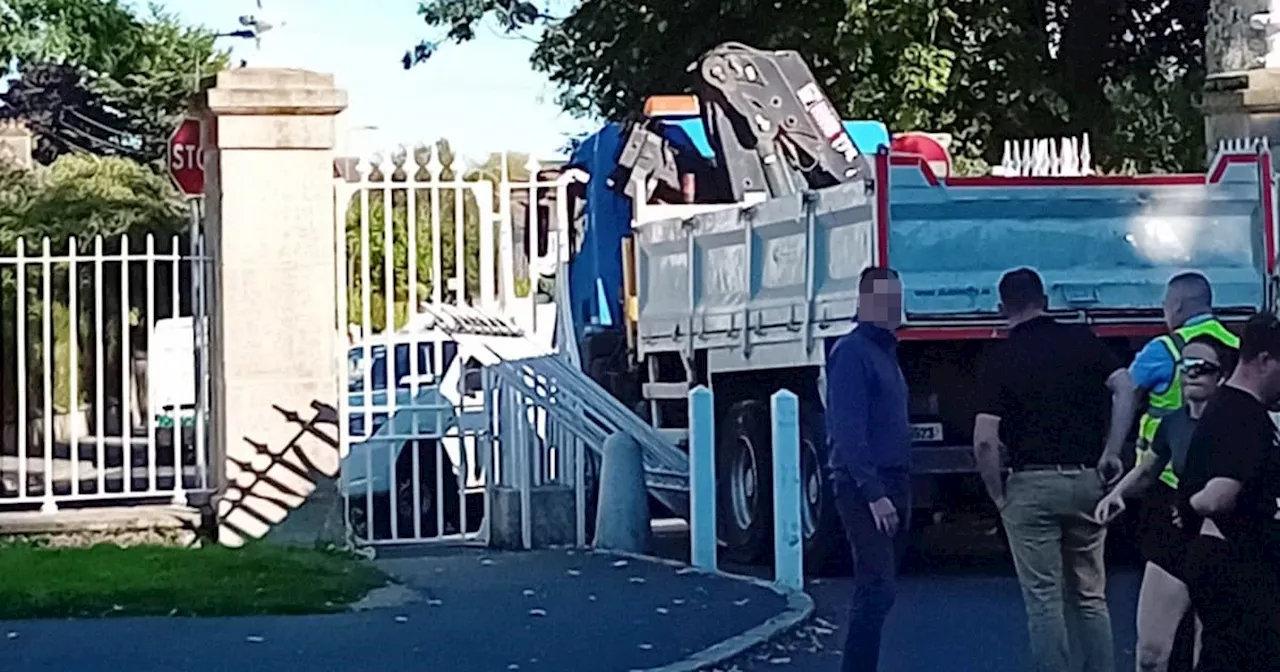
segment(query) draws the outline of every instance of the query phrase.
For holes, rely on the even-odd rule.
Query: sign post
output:
[[[186,198],[189,207],[192,254],[197,254],[197,248],[202,247],[202,204],[205,178],[203,137],[201,120],[188,116],[181,121],[169,138],[167,149],[168,163],[168,171],[173,182]],[[197,294],[201,290],[197,286]]]
[[[199,485],[205,487],[212,485],[211,474],[217,472],[202,463],[207,444],[206,429],[208,399],[207,316],[209,293],[206,289],[209,269],[203,234],[203,208],[205,175],[202,125],[200,119],[188,117],[183,119],[170,136],[167,148],[168,170],[173,182],[185,197],[189,211],[189,247],[194,305],[192,331],[195,360],[196,399],[195,438],[197,454],[201,455]],[[180,482],[174,500],[185,499]]]

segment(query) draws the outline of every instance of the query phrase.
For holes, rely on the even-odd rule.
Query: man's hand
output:
[[[1119,456],[1108,451],[1103,454],[1098,463],[1097,468],[1104,485],[1110,487],[1114,485],[1123,474],[1123,464]]]
[[[1103,497],[1096,506],[1094,513],[1094,517],[1097,522],[1103,525],[1107,525],[1118,516],[1126,510],[1126,504],[1123,498],[1113,492]]]
[[[868,504],[877,528],[887,535],[892,536],[896,534],[899,524],[899,517],[896,508],[892,502],[888,497],[880,497],[882,498]]]

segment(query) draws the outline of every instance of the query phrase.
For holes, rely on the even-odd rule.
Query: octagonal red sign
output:
[[[194,118],[186,118],[180,123],[171,136],[168,145],[168,165],[170,176],[178,188],[188,197],[203,196],[204,183],[203,148],[201,122]]]
[[[952,158],[945,144],[932,134],[912,131],[899,134],[894,137],[891,144],[891,152],[899,154],[917,155],[924,158],[936,176],[945,178],[950,176],[952,168]]]

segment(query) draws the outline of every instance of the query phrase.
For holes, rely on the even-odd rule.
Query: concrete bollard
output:
[[[643,463],[642,447],[632,436],[624,434],[614,434],[605,440],[599,485],[599,494],[594,544],[597,549],[639,553],[647,553],[650,546],[651,532],[648,496]]]

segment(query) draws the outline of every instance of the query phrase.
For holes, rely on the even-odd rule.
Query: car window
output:
[[[386,390],[388,385],[387,373],[388,369],[386,344],[368,346],[368,353],[372,362],[370,366],[362,366],[365,351],[363,347],[352,348],[349,353],[348,366],[349,392],[356,392]],[[409,343],[398,343],[393,346],[394,357],[395,385],[400,386],[411,370],[415,371],[419,381],[431,375],[435,364],[434,360],[435,342],[419,342],[415,344]],[[447,369],[457,352],[457,344],[451,341],[444,341],[441,350],[443,368]],[[415,363],[412,357],[414,344],[418,354]],[[437,379],[442,374],[436,373]]]
[[[412,369],[420,381],[424,377],[432,373],[433,364],[434,343],[421,342],[417,344],[416,363],[413,359],[412,344],[405,343],[397,344],[395,351],[397,358],[395,364],[397,386],[405,384],[404,380]],[[385,361],[383,365],[385,370]]]
[[[362,390],[365,382],[364,370],[362,366],[362,352],[357,348],[349,351],[348,362],[347,361],[348,370],[349,392],[355,393]]]
[[[483,367],[479,361],[473,357],[469,357],[464,366],[459,386],[461,395],[468,396],[481,391],[483,388]]]

